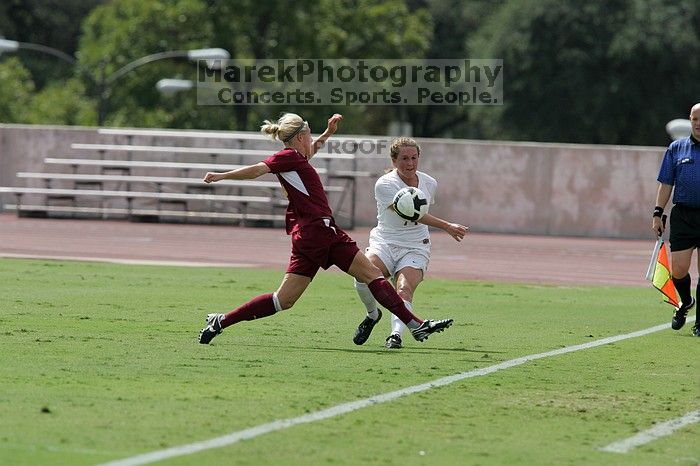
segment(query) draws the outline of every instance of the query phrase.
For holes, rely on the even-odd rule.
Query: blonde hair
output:
[[[290,141],[295,136],[308,127],[308,123],[302,119],[299,115],[292,113],[283,113],[276,123],[266,119],[261,127],[261,132],[270,135],[273,140],[276,139],[286,143]]]
[[[413,139],[409,137],[398,137],[393,140],[390,149],[390,155],[392,160],[396,160],[402,147],[415,147],[417,151],[418,156],[420,156],[420,147],[417,142]]]

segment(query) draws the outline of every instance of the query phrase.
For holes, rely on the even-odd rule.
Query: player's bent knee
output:
[[[365,271],[365,283],[369,284],[373,281],[379,278],[383,278],[384,276],[381,270],[372,263],[368,263],[368,266]]]
[[[356,279],[356,281],[367,284],[378,278],[382,278],[383,274],[381,270],[369,261],[365,255],[360,252],[358,252],[350,268],[347,272]]]
[[[402,299],[406,301],[412,301],[413,294],[413,290],[409,286],[403,285],[405,286],[399,286],[397,290],[397,292]]]

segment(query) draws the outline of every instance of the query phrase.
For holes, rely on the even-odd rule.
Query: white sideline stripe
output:
[[[301,424],[309,423],[328,419],[371,406],[391,401],[398,398],[454,383],[466,379],[490,374],[524,364],[531,361],[592,348],[646,335],[670,328],[670,324],[666,323],[638,331],[605,338],[582,344],[570,346],[542,353],[534,354],[506,361],[498,364],[445,377],[429,382],[351,402],[344,403],[333,407],[303,415],[298,417],[278,420],[207,440],[164,449],[102,464],[97,466],[134,466],[152,463],[170,458],[187,455],[206,450],[222,447]]]
[[[641,432],[629,438],[616,442],[610,444],[602,448],[601,451],[616,453],[626,453],[634,448],[653,441],[659,438],[670,435],[677,430],[691,424],[700,422],[700,410],[690,412],[679,418],[658,424],[651,428]]]
[[[59,260],[85,262],[100,262],[131,265],[145,265],[168,266],[193,267],[224,267],[247,268],[252,268],[258,265],[249,263],[222,263],[191,261],[157,260],[131,259],[104,257],[92,257],[80,256],[58,255],[36,254],[23,254],[7,253],[0,251],[0,258],[36,259],[43,260]]]

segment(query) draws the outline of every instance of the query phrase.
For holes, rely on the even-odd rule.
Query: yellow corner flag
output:
[[[663,240],[658,238],[652,259],[656,258],[652,274],[651,271],[652,264],[650,264],[650,269],[647,275],[647,279],[651,281],[654,287],[660,291],[665,297],[667,302],[675,307],[679,307],[679,302],[676,290],[672,279],[668,257]]]

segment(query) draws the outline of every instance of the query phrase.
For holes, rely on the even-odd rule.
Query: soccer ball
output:
[[[427,213],[429,208],[427,198],[425,194],[420,189],[412,187],[405,187],[398,191],[394,197],[392,202],[395,212],[402,218],[409,221],[415,222],[422,218]]]

